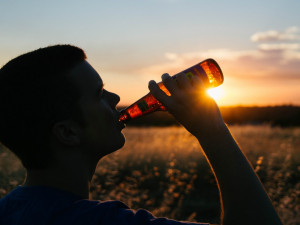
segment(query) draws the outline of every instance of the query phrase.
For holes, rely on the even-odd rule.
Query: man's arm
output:
[[[221,220],[223,225],[259,225],[276,225],[282,224],[272,205],[270,200],[261,183],[247,159],[241,151],[223,120],[218,107],[212,98],[208,96],[200,78],[194,75],[190,80],[183,74],[178,75],[176,81],[171,78],[167,73],[162,76],[163,83],[170,92],[172,96],[167,96],[157,85],[154,81],[149,81],[149,87],[150,91],[187,130],[196,137],[201,145],[205,155],[215,175],[221,195],[222,216]]]

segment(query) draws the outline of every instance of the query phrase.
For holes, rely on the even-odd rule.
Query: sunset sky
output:
[[[148,92],[147,86],[150,78],[160,82],[160,75],[165,72],[172,74],[179,72],[207,58],[214,58],[219,64],[223,71],[225,80],[219,91],[221,97],[216,101],[221,105],[270,105],[289,104],[300,105],[300,0],[272,0],[268,1],[258,0],[245,1],[235,0],[218,1],[184,0],[99,0],[90,1],[68,0],[56,0],[46,1],[36,0],[16,1],[0,0],[0,66],[18,55],[38,48],[56,44],[72,44],[83,48],[88,56],[88,60],[100,74],[104,81],[106,89],[115,92],[121,96],[121,104],[126,106]]]

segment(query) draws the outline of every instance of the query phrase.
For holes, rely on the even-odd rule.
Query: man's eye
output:
[[[104,93],[105,95],[105,90],[103,89],[99,91],[99,96],[100,98],[103,97]]]

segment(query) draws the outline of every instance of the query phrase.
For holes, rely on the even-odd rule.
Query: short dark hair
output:
[[[52,152],[49,147],[49,138],[52,126],[57,122],[76,116],[78,113],[78,100],[80,96],[76,87],[66,76],[73,67],[87,58],[83,50],[77,47],[69,45],[55,45],[33,51],[19,56],[13,59],[1,68],[0,73],[0,141],[20,158],[25,168],[30,169],[40,169],[47,168],[51,163]]]

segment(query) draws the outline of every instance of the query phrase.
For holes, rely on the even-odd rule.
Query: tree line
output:
[[[279,126],[283,127],[296,126],[300,126],[300,106],[288,105],[282,105],[280,106],[240,106],[220,107],[221,113],[226,123],[230,125],[237,124],[269,124],[272,126]],[[129,122],[127,126],[163,126],[178,125],[177,121],[167,112],[160,111],[145,116]]]

